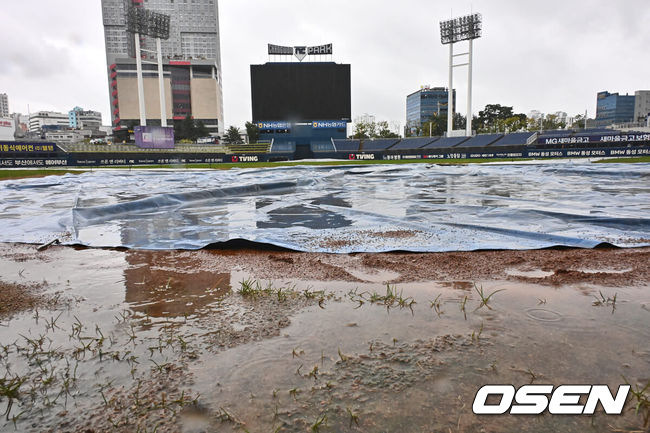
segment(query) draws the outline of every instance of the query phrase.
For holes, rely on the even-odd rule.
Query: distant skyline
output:
[[[597,92],[605,90],[623,94],[650,89],[650,57],[646,54],[650,43],[650,9],[646,0],[570,2],[554,0],[534,3],[500,0],[484,1],[478,5],[467,2],[406,0],[398,4],[388,0],[346,2],[338,0],[323,2],[291,0],[258,1],[220,0],[219,4],[225,125],[241,126],[251,118],[250,87],[250,65],[268,62],[265,44],[294,45],[315,45],[333,43],[333,61],[352,64],[352,118],[368,113],[378,119],[405,124],[406,96],[424,85],[447,86],[447,47],[440,44],[439,21],[473,12],[483,14],[483,37],[474,43],[474,69],[473,110],[475,114],[490,102],[513,106],[516,112],[529,113],[532,109],[548,113],[564,110],[570,116],[587,112],[594,118]],[[102,112],[104,124],[110,123],[104,42],[100,0],[82,2],[34,0],[15,4],[4,10],[0,35],[5,43],[0,46],[0,93],[8,93],[10,111],[26,113],[28,103],[31,111],[50,110],[66,112],[76,106]],[[465,113],[465,68],[458,68],[455,77],[459,112]]]

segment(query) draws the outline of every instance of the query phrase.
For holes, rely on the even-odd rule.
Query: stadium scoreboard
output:
[[[286,63],[269,63],[261,65],[251,65],[251,89],[253,121],[291,121],[295,122],[321,120],[349,121],[351,117],[351,92],[350,65],[330,62],[311,62],[301,63],[290,62]]]

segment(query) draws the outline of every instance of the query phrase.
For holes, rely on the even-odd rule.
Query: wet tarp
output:
[[[297,250],[344,253],[404,250],[426,252],[489,249],[536,249],[554,246],[591,248],[603,243],[626,247],[650,245],[650,164],[554,164],[543,165],[491,165],[439,166],[431,164],[335,166],[301,166],[220,171],[108,170],[72,175],[0,182],[0,242],[44,243],[58,238],[62,243],[104,247],[125,247],[147,249],[195,249],[239,239]]]

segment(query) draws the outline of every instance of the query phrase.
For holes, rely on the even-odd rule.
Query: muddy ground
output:
[[[1,244],[0,259],[0,431],[50,432],[212,432],[247,431],[251,432],[354,431],[365,432],[648,431],[650,367],[650,248],[577,250],[499,251],[418,254],[404,253],[336,255],[253,250],[197,251],[138,251],[83,249],[55,246],[41,252],[31,245]],[[593,416],[475,416],[471,409],[475,393],[483,384],[572,383],[605,383],[611,387],[628,382],[634,386],[622,416],[611,416],[599,411]]]

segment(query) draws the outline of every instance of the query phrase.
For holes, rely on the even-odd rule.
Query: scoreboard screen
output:
[[[251,82],[252,112],[254,121],[298,121],[325,120],[350,120],[351,116],[350,64],[346,64],[306,62],[304,63],[269,63],[262,65],[251,65]]]

